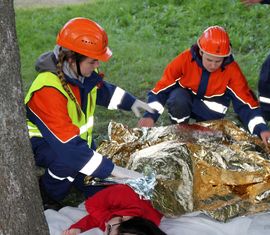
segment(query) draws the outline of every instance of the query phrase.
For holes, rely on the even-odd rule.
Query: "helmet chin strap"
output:
[[[76,65],[77,73],[78,75],[83,77],[83,75],[81,73],[80,67],[80,63],[78,59],[76,59]]]

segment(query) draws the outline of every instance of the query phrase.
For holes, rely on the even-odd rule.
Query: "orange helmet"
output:
[[[230,55],[231,54],[231,50],[229,37],[227,33],[222,27],[218,26],[212,26],[207,28],[199,38],[197,42],[198,45],[202,52],[207,53],[207,54],[219,57],[226,57]]]
[[[56,43],[60,46],[78,53],[85,56],[100,60],[105,62],[109,60],[112,55],[112,53],[108,46],[108,38],[106,33],[103,28],[93,21],[86,18],[77,17],[79,18],[74,18],[68,21],[63,27],[60,31],[57,36]]]

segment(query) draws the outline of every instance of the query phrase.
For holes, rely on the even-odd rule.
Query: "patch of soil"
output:
[[[64,5],[79,4],[86,3],[90,1],[91,0],[14,0],[14,7],[17,8],[43,7],[47,7]]]

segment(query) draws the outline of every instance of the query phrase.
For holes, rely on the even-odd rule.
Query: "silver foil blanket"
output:
[[[219,120],[192,124],[183,124],[149,128],[129,128],[120,123],[111,122],[109,126],[109,140],[104,140],[98,149],[99,153],[109,156],[116,164],[149,175],[149,171],[154,173],[156,182],[152,181],[151,187],[146,190],[145,195],[152,196],[153,205],[168,217],[174,217],[189,212],[201,210],[216,220],[224,222],[234,217],[270,210],[270,171],[269,150],[263,144],[259,138],[252,136],[245,131],[236,126],[233,122],[225,120]],[[144,187],[141,183],[141,192]]]

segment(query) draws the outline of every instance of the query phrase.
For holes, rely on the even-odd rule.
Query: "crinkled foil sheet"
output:
[[[269,151],[259,138],[252,136],[229,120],[219,120],[190,124],[185,124],[148,128],[129,128],[120,123],[111,122],[109,126],[109,141],[103,141],[97,151],[109,157],[118,165],[144,173],[151,168],[155,174],[157,182],[153,191],[153,205],[169,217],[175,217],[189,212],[201,210],[216,220],[225,222],[234,217],[270,210],[270,168]]]

